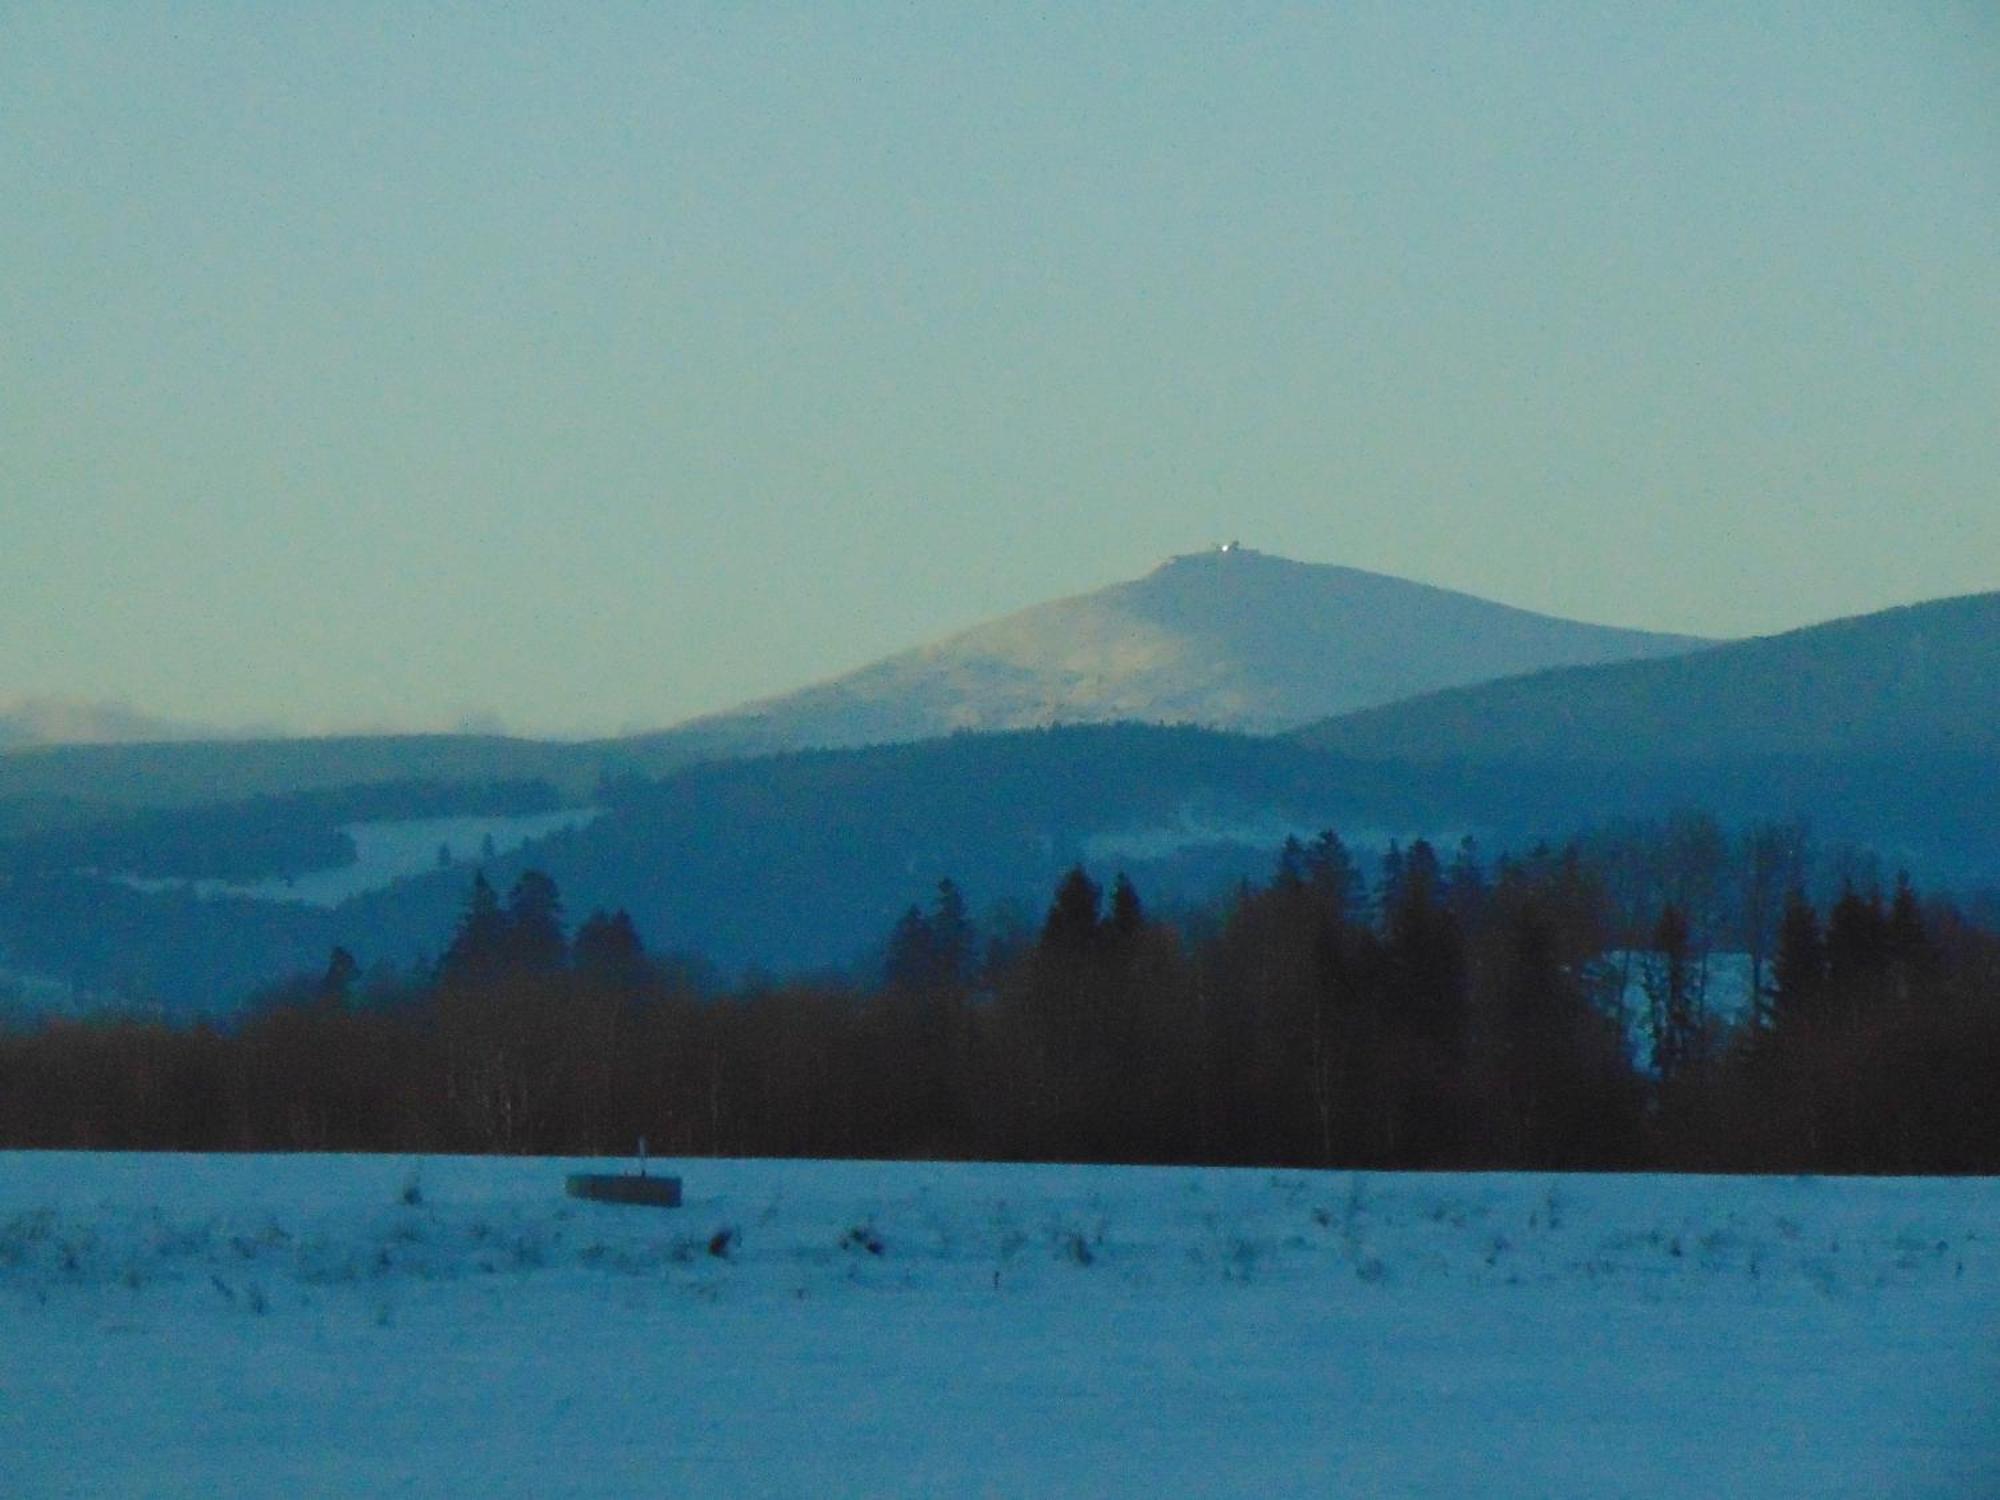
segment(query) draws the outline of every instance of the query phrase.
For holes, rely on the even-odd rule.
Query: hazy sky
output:
[[[483,710],[524,731],[653,724],[801,683],[1016,607],[1120,579],[1218,539],[1411,576],[1531,607],[1614,623],[1734,635],[2000,584],[2000,23],[1991,4],[1410,5],[1025,7],[36,4],[0,0],[0,702],[26,692],[109,698],[204,721],[439,726]]]

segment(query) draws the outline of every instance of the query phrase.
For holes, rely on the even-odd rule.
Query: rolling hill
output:
[[[25,697],[0,707],[0,751],[67,744],[126,744],[223,738],[213,727],[152,717],[121,704],[89,702],[56,697]]]
[[[634,777],[600,787],[599,816],[477,860],[502,891],[530,867],[557,879],[572,921],[598,908],[626,907],[654,951],[699,954],[728,972],[789,972],[864,962],[902,911],[951,876],[994,932],[1033,926],[1063,870],[1081,860],[1103,879],[1126,870],[1152,907],[1206,899],[1244,877],[1265,875],[1283,837],[1335,827],[1366,862],[1389,838],[1477,836],[1489,854],[1618,820],[1706,807],[1729,825],[1805,816],[1822,845],[1865,844],[1930,887],[2000,885],[2000,803],[1991,797],[1992,759],[1883,757],[1568,764],[1359,761],[1292,740],[1162,726],[1114,725],[947,737],[916,743],[709,761],[653,779]],[[441,951],[465,905],[472,864],[463,856],[330,906],[197,890],[205,873],[256,879],[322,867],[352,818],[425,816],[438,810],[437,789],[406,785],[143,817],[82,833],[0,841],[0,968],[74,987],[79,995],[159,1000],[175,1011],[232,1010],[260,982],[321,967],[336,942],[368,964],[418,964]],[[94,872],[119,867],[160,872],[143,883]],[[532,799],[532,785],[487,788],[494,799]],[[90,847],[89,865],[48,852]]]
[[[1662,659],[1553,670],[1429,694],[1406,702],[1343,715],[1296,731],[1297,741],[1350,756],[1395,761],[1711,762],[1744,758],[2000,757],[2000,591],[1902,607]]]
[[[1086,726],[1040,732],[954,736],[920,743],[705,762],[662,777],[607,786],[602,817],[481,862],[502,890],[530,866],[555,876],[573,917],[597,907],[627,907],[656,948],[696,951],[724,967],[789,970],[851,962],[884,937],[898,913],[952,875],[980,908],[1013,901],[1032,913],[1069,863],[1097,854],[1145,876],[1149,896],[1208,891],[1247,871],[1263,872],[1283,835],[1336,823],[1404,828],[1421,810],[1399,776],[1368,766],[1351,778],[1326,754],[1281,742],[1182,727]],[[216,866],[235,855],[241,875],[274,839],[252,840],[261,822],[291,850],[338,838],[338,812],[317,793],[281,804],[245,803],[225,818],[132,819],[91,836],[124,851],[117,861],[183,876],[141,886],[35,853],[76,837],[0,842],[0,967],[49,976],[93,992],[159,998],[175,1009],[229,1008],[259,982],[320,964],[336,941],[367,961],[409,962],[438,954],[460,913],[472,871],[465,865],[436,869],[327,909],[294,901],[200,897],[189,880],[203,839]]]
[[[1266,732],[1440,688],[1543,667],[1659,655],[1699,647],[1699,640],[1577,623],[1351,568],[1301,563],[1233,547],[1172,559],[1141,579],[1034,607],[818,685],[648,734],[605,740],[565,742],[448,734],[192,740],[152,721],[130,721],[59,744],[53,720],[9,743],[0,719],[0,835],[103,820],[136,808],[183,807],[400,781],[469,782],[544,780],[572,801],[587,798],[605,778],[663,775],[696,763],[755,753],[912,741],[953,733],[1128,720]]]

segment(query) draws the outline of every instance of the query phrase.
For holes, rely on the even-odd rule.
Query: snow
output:
[[[129,1494],[852,1495],[1974,1496],[2000,1494],[2000,1181],[1393,1174],[758,1161],[683,1162],[688,1205],[666,1213],[565,1199],[563,1173],[599,1164],[538,1160],[0,1154],[0,1492],[12,1496]]]
[[[1703,1019],[1725,1035],[1751,1021],[1754,1008],[1751,955],[1740,951],[1715,951],[1695,959],[1692,965],[1693,1003]],[[1602,961],[1611,971],[1624,974],[1621,1007],[1631,1057],[1642,1070],[1652,1071],[1653,1045],[1651,1003],[1647,987],[1663,970],[1664,958],[1655,951],[1620,948],[1606,953]]]
[[[332,908],[352,898],[437,868],[440,848],[448,850],[453,864],[475,865],[479,860],[508,853],[549,834],[585,826],[602,814],[599,808],[576,808],[533,814],[452,816],[352,823],[340,829],[352,840],[356,858],[349,864],[246,883],[211,880],[190,881],[131,876],[118,877],[126,884],[147,892],[191,887],[202,899],[231,896]]]

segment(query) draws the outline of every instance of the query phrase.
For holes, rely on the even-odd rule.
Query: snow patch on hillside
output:
[[[0,1154],[0,1440],[11,1494],[418,1493],[1688,1495],[1961,1496],[2000,1492],[2000,1432],[1994,1420],[2000,1185],[1992,1182],[1422,1174],[760,1161],[686,1163],[687,1206],[672,1212],[577,1203],[560,1196],[566,1161]]]
[[[574,808],[534,814],[468,815],[352,823],[340,829],[353,843],[356,858],[349,864],[253,882],[193,881],[121,876],[123,883],[148,892],[189,888],[202,898],[237,897],[331,908],[353,898],[445,865],[467,864],[504,855],[547,835],[586,826],[602,814],[599,808]]]

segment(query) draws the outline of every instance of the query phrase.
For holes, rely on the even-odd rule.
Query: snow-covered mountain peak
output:
[[[1135,720],[1271,732],[1335,713],[1519,672],[1680,652],[1705,644],[1693,638],[1617,629],[1551,617],[1360,569],[1296,561],[1232,542],[1169,559],[1138,579],[1025,609],[804,689],[698,721],[689,728],[743,748],[837,746],[925,738],[956,731],[1018,729],[1052,724]]]

